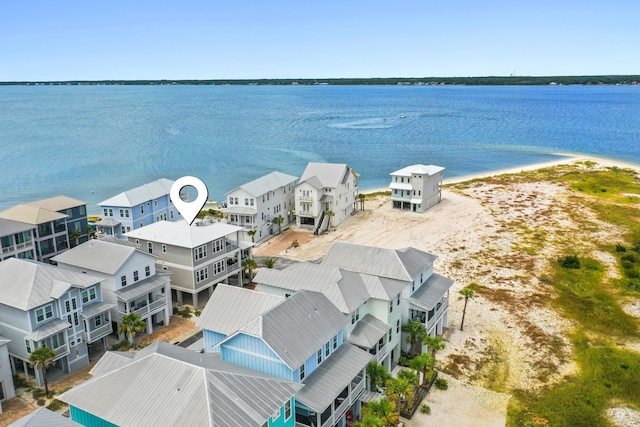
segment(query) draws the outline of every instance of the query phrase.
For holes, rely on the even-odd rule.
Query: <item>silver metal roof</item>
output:
[[[294,176],[275,171],[274,171],[257,179],[244,184],[225,194],[227,195],[239,189],[243,190],[252,196],[257,197],[266,193],[269,191],[274,191],[279,188],[290,184],[295,184],[295,182],[298,178]]]
[[[278,296],[255,291],[234,286],[226,285],[221,283],[217,285],[214,291],[197,321],[196,326],[205,329],[227,335],[232,334],[270,309],[285,300],[286,298]]]
[[[86,274],[73,272],[47,264],[33,261],[11,258],[0,263],[0,303],[26,311],[53,301],[63,292],[70,287],[86,288],[103,281],[104,279]]]
[[[25,336],[25,338],[35,341],[39,341],[46,338],[64,330],[71,326],[67,321],[59,318],[54,318],[41,326],[37,328]]]
[[[440,166],[416,164],[404,168],[391,173],[389,175],[396,176],[406,176],[410,177],[414,174],[422,174],[430,176],[442,171],[446,169]]]
[[[396,250],[339,241],[335,241],[322,262],[323,265],[330,265],[349,270],[399,280],[412,281],[423,271],[430,267],[438,256],[412,248],[407,248]]]
[[[132,246],[113,243],[103,240],[98,240],[92,239],[51,258],[54,261],[63,264],[71,265],[76,267],[100,272],[106,274],[112,275],[116,273],[133,254],[137,251],[151,258],[150,263],[155,263],[155,257],[147,252],[141,251]]]
[[[90,373],[93,377],[97,377],[133,362],[134,353],[115,351],[107,351],[99,360],[99,362],[91,369]]]
[[[46,209],[52,211],[59,211],[85,205],[87,204],[87,202],[72,198],[64,195],[61,195],[31,202],[25,203],[25,205]]]
[[[349,342],[360,347],[371,348],[375,346],[379,341],[383,337],[388,333],[391,328],[390,325],[375,317],[370,314],[366,314],[363,318],[358,321],[351,334],[348,339]]]
[[[250,216],[255,215],[258,211],[258,210],[254,208],[241,206],[232,205],[228,207],[220,209],[223,213],[229,214],[250,215]]]
[[[199,246],[227,236],[232,236],[234,241],[236,232],[244,229],[241,227],[217,222],[209,225],[201,226],[195,225],[191,226],[182,221],[175,222],[169,221],[160,221],[125,233],[125,236],[132,238],[137,238],[153,242],[163,243],[176,246],[190,248],[192,249]]]
[[[114,227],[121,224],[121,222],[111,218],[104,218],[94,224],[98,226]]]
[[[0,346],[7,344],[11,341],[10,339],[0,336]]]
[[[307,181],[314,177],[316,177],[322,187],[318,187],[314,182],[312,185],[317,188],[336,188],[340,184],[344,182],[347,175],[352,170],[345,164],[321,163],[309,162],[300,179],[300,183]]]
[[[169,195],[174,181],[164,178],[159,179],[159,180],[125,191],[99,203],[100,206],[112,206],[133,207],[145,202],[156,199],[164,195]]]
[[[322,363],[306,378],[301,383],[305,385],[296,395],[296,400],[301,402],[306,406],[320,413],[322,413],[349,384],[355,378],[358,373],[364,369],[374,356],[363,350],[348,343],[344,343]]]
[[[121,427],[171,426],[178,425],[224,427],[249,427],[260,426],[303,386],[226,362],[210,354],[202,354],[162,342],[156,342],[134,356],[133,361],[119,366],[115,362],[114,369],[79,385],[59,396],[59,399]]]
[[[41,407],[28,414],[6,427],[81,427],[81,425],[64,416],[50,410],[44,407]]]
[[[394,298],[404,289],[410,284],[408,282],[365,274],[361,275],[370,295],[373,298],[389,301]]]
[[[132,284],[118,289],[114,292],[120,301],[128,301],[140,296],[144,295],[156,289],[163,287],[170,282],[169,276],[164,274],[160,275],[155,275]]]
[[[443,296],[455,282],[454,280],[448,278],[435,273],[433,273],[422,286],[413,293],[408,300],[410,304],[415,305],[428,311],[434,308]]]
[[[9,219],[0,218],[0,236],[8,236],[13,234],[22,232],[34,229],[35,227],[34,225],[25,223],[26,222],[17,221]]]
[[[283,270],[267,269],[261,269],[254,279],[256,283],[297,291],[303,289],[322,293],[341,311],[346,314],[350,313],[367,301],[369,294],[360,274],[330,266],[326,266],[307,262],[291,265]]]
[[[107,311],[115,306],[115,304],[103,302],[98,302],[87,305],[83,305],[83,310],[81,314],[84,318],[89,318],[94,317],[102,313]]]
[[[347,319],[323,294],[305,290],[301,290],[296,293],[255,320],[239,330],[244,333],[262,338],[265,342],[283,361],[290,368],[295,370],[342,329],[347,323]],[[228,337],[225,341],[232,338],[235,334]]]
[[[137,247],[136,243],[130,241],[126,239],[122,239],[111,235],[106,235],[97,240],[109,243],[127,246],[133,247]]]

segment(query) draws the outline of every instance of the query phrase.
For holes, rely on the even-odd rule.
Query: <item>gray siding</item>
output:
[[[12,307],[2,304],[0,304],[0,324],[6,324],[26,331],[30,331],[28,316],[25,312],[16,308]]]
[[[0,325],[0,334],[4,337],[11,340],[7,345],[9,350],[10,354],[26,360],[30,356],[26,351],[25,341],[24,339],[26,332],[21,330],[4,325]]]

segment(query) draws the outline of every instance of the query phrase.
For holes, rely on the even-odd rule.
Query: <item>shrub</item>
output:
[[[178,313],[184,318],[190,318],[192,313],[190,308],[189,307],[185,307],[178,311]]]
[[[621,260],[626,261],[627,261],[630,263],[635,263],[636,261],[635,255],[629,254],[621,257]]]
[[[564,257],[559,259],[558,261],[561,267],[565,268],[574,269],[579,269],[580,267],[580,262],[579,258],[575,255],[568,255]]]
[[[617,252],[626,252],[626,247],[620,244],[616,244],[616,248],[615,246]]]
[[[291,245],[291,247],[296,248],[300,245],[299,244],[297,240],[296,238],[295,241],[294,239]]]
[[[201,311],[200,310],[196,310],[194,313],[196,317],[199,317],[201,315]]]
[[[174,315],[179,313],[179,309],[180,310],[178,306],[174,305],[172,308],[172,311]]]
[[[54,399],[48,406],[47,404],[47,408],[52,411],[56,411],[62,408],[62,402],[57,399]]]
[[[407,367],[409,366],[409,360],[407,357],[403,356],[402,355],[399,359],[398,363],[400,366]]]
[[[448,388],[448,381],[443,378],[437,378],[435,382],[435,387],[440,390],[447,390]]]
[[[44,406],[46,402],[45,399],[41,398],[37,400],[37,404],[40,406]]]
[[[131,345],[128,340],[125,340],[117,342],[111,346],[111,349],[117,351],[126,351],[130,349]]]
[[[639,252],[640,252],[640,242],[638,242],[634,244],[633,249],[634,251]]]
[[[422,404],[420,408],[420,412],[424,414],[431,414],[431,410],[430,406],[426,404]]]
[[[38,399],[44,396],[45,396],[45,390],[42,388],[35,388],[32,392],[32,397],[37,400]]]
[[[15,374],[17,375],[13,375],[13,379],[16,390],[18,388],[26,388],[30,389],[34,387],[33,386],[30,382],[26,380],[26,378],[21,375]]]

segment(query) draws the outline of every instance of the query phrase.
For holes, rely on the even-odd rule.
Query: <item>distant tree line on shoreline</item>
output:
[[[342,78],[320,79],[225,79],[203,80],[127,80],[75,81],[9,82],[0,82],[0,85],[460,85],[475,86],[484,85],[488,86],[507,85],[597,85],[640,84],[640,75],[603,75],[601,76],[548,76],[544,77],[522,76],[452,77],[396,78]]]

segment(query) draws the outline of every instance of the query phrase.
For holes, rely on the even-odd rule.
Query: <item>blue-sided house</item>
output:
[[[324,294],[302,290],[287,298],[219,284],[196,324],[204,329],[205,351],[219,353],[223,360],[285,379],[303,384],[295,399],[296,426],[345,426],[348,413],[358,416],[360,409],[360,397],[365,389],[366,364],[374,358],[371,354],[351,344],[343,342],[343,329],[349,321]]]

